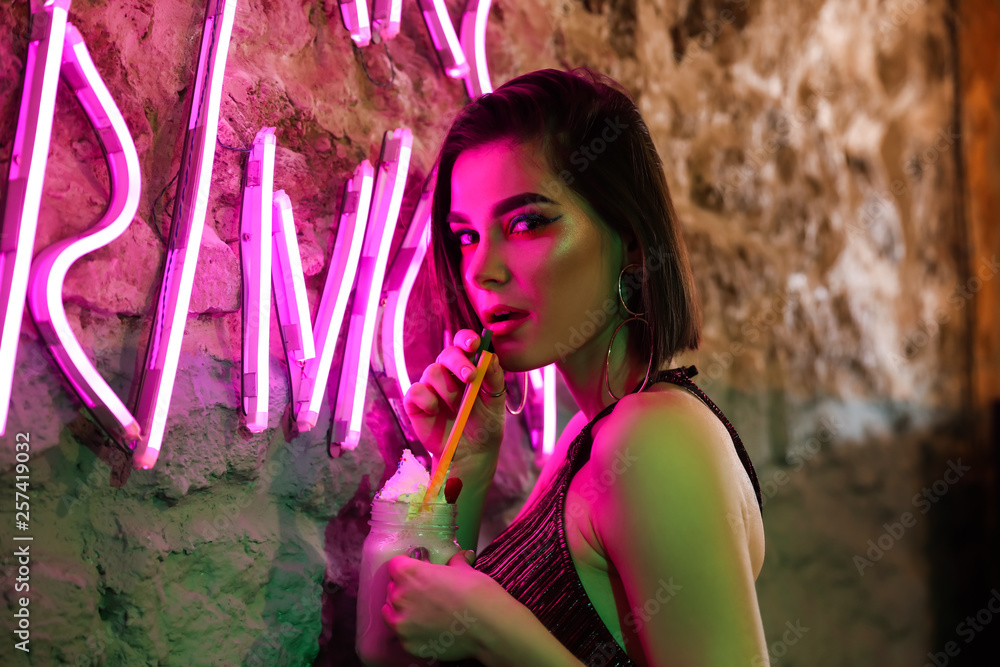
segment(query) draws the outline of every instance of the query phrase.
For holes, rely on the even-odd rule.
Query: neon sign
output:
[[[30,35],[26,60],[24,83],[13,147],[2,230],[0,230],[0,338],[0,436],[5,432],[11,394],[16,354],[27,291],[28,277],[38,220],[42,189],[50,142],[56,93],[70,0],[48,0],[41,6],[32,2]]]
[[[207,208],[227,53],[234,23],[236,0],[208,0],[162,280],[134,407],[132,412],[101,377],[69,326],[62,301],[63,284],[69,267],[80,258],[116,240],[132,223],[140,197],[140,161],[125,121],[92,62],[80,33],[67,22],[70,0],[33,1],[31,31],[0,242],[0,316],[0,435],[6,427],[23,306],[27,305],[55,361],[79,397],[110,436],[133,446],[135,468],[152,468],[162,448]],[[277,317],[289,368],[293,413],[300,433],[316,426],[352,289],[354,296],[333,416],[333,445],[351,450],[358,445],[370,371],[380,385],[408,438],[414,438],[401,403],[410,386],[403,345],[406,307],[416,276],[427,254],[433,179],[427,179],[397,254],[390,261],[389,249],[398,221],[413,143],[412,131],[403,127],[386,133],[376,169],[363,160],[344,187],[334,249],[315,319],[311,323],[290,198],[282,190],[274,191],[275,128],[262,128],[253,142],[244,177],[240,236],[243,278],[244,340],[241,402],[247,429],[256,433],[268,428],[270,287],[274,290]],[[87,232],[56,242],[31,260],[55,107],[55,91],[59,74],[75,94],[101,142],[108,165],[111,189],[107,211]],[[420,5],[447,74],[464,77],[471,98],[492,90],[486,66],[484,42],[489,0],[470,0],[462,21],[462,40],[458,40],[442,1],[422,0]],[[548,453],[555,436],[554,366],[531,372],[532,440]],[[359,46],[372,35],[365,1],[340,4],[352,38]],[[400,0],[377,0],[374,14],[376,35],[390,40],[399,30]]]
[[[219,0],[208,0],[189,118],[181,161],[181,167],[163,276],[139,389],[136,417],[143,428],[143,437],[135,441],[133,463],[136,468],[149,468],[154,465],[161,449],[187,315],[207,208],[209,188],[214,158],[222,84],[237,0],[222,0],[218,10]]]
[[[366,0],[351,0],[347,2],[341,1],[340,6],[343,20],[356,46],[361,47],[367,46],[371,40],[371,29]]]
[[[423,18],[443,72],[450,78],[463,78],[471,100],[493,90],[489,75],[485,47],[486,28],[492,0],[468,0],[462,16],[459,34],[457,33],[449,15],[444,0],[418,0]],[[402,0],[374,0],[373,16],[370,23],[366,0],[352,0],[340,3],[342,19],[354,42],[359,48],[371,44],[373,32],[379,36],[379,41],[393,39],[399,32]]]
[[[119,439],[139,438],[139,425],[128,409],[93,366],[70,327],[63,305],[63,284],[70,266],[81,257],[111,243],[129,227],[137,211],[140,194],[140,171],[138,155],[125,121],[96,70],[80,34],[74,26],[67,25],[60,69],[63,79],[74,92],[90,123],[99,137],[107,161],[111,185],[109,205],[103,216],[88,232],[58,242],[44,249],[31,263],[28,302],[32,315],[53,357],[76,392],[106,430]]]
[[[298,364],[290,365],[294,411],[299,431],[303,433],[316,425],[332,364],[332,360],[351,291],[353,280],[357,272],[368,221],[374,177],[373,169],[366,159],[356,168],[352,179],[346,184],[335,245],[322,296],[313,327],[316,344],[316,355],[299,370]]]
[[[242,341],[242,405],[246,426],[251,432],[258,433],[266,429],[268,420],[269,378],[268,332],[270,321],[270,285],[272,258],[272,210],[275,144],[274,127],[267,127],[260,130],[254,139],[244,176],[240,234],[243,295],[242,306],[244,318]]]
[[[367,229],[362,250],[348,331],[347,345],[334,413],[332,442],[348,449],[355,449],[360,439],[361,422],[368,379],[375,324],[390,247],[400,207],[412,149],[412,133],[406,128],[386,133],[383,142]]]

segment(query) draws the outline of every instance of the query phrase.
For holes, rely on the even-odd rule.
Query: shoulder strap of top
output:
[[[695,365],[667,370],[655,374],[650,383],[665,381],[684,387],[705,403],[720,420],[730,434],[741,462],[752,483],[760,511],[763,513],[762,496],[757,476],[748,454],[737,431],[715,403],[690,379],[699,373]],[[570,479],[589,460],[592,443],[591,430],[595,423],[612,412],[618,401],[607,406],[586,425],[571,446],[569,454],[571,460]],[[632,394],[641,387],[641,382],[633,391]]]
[[[678,369],[673,369],[664,372],[662,379],[684,387],[704,402],[722,422],[732,439],[739,457],[752,483],[761,514],[763,514],[763,508],[762,495],[757,476],[749,456],[738,433],[735,428],[717,405],[707,396],[703,390],[690,379],[699,373],[694,365]]]

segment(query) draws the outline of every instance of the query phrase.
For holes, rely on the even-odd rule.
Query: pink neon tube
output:
[[[269,374],[270,281],[272,265],[272,199],[274,176],[275,142],[274,127],[265,127],[258,132],[253,142],[246,166],[241,211],[241,251],[243,300],[242,365],[242,406],[247,429],[255,433],[265,430],[268,424]]]
[[[26,57],[24,81],[9,173],[7,195],[0,235],[0,436],[5,432],[10,402],[15,364],[32,257],[50,141],[56,94],[70,0],[48,0],[42,5],[33,0],[31,18],[32,31]]]
[[[448,77],[459,78],[467,76],[469,71],[469,66],[457,36],[453,25],[443,0],[419,0],[422,13],[427,28],[443,70]]]
[[[374,0],[374,6],[372,14],[372,23],[374,32],[376,32],[382,40],[389,40],[398,35],[400,29],[402,0]]]
[[[488,68],[485,48],[487,23],[492,0],[468,0],[462,19],[460,28],[461,42],[462,49],[469,64],[469,72],[464,78],[469,97],[474,100],[483,94],[493,91]]]
[[[381,318],[381,343],[373,349],[372,366],[386,398],[407,438],[416,439],[401,400],[412,384],[406,367],[405,350],[403,342],[406,309],[415,280],[427,253],[430,217],[434,178],[429,177],[413,212],[410,223],[388,271],[384,287],[385,301]],[[426,316],[418,313],[417,317]]]
[[[315,357],[307,362],[300,372],[298,366],[290,366],[293,397],[298,430],[304,433],[316,425],[329,377],[334,353],[349,299],[358,269],[368,222],[373,188],[374,170],[366,159],[356,169],[353,176],[346,185],[335,243],[320,303],[313,324],[316,352]]]
[[[290,199],[282,189],[273,195],[272,264],[272,280],[277,308],[277,314],[289,367],[303,368],[305,363],[315,357],[315,345],[309,313],[309,307]]]
[[[371,30],[367,5],[367,0],[351,0],[347,2],[339,2],[343,21],[350,34],[353,41],[359,47],[367,46],[371,39]]]
[[[553,363],[542,369],[543,377],[543,414],[542,449],[544,456],[549,457],[554,451],[554,445],[556,441],[557,414],[556,377],[557,369]]]
[[[138,155],[124,119],[97,71],[78,30],[70,24],[66,29],[62,65],[62,77],[74,91],[91,124],[101,139],[108,165],[111,189],[109,205],[100,221],[85,233],[58,242],[41,251],[32,264],[29,283],[28,303],[34,319],[56,361],[71,384],[105,429],[119,440],[126,441],[140,437],[139,425],[121,400],[98,372],[81,346],[66,317],[63,302],[63,284],[69,268],[80,258],[114,241],[129,227],[137,210],[141,191]]]
[[[208,201],[208,194],[214,157],[222,85],[237,0],[222,0],[221,14],[215,15],[217,0],[208,0],[205,24],[181,163],[182,171],[178,184],[171,233],[160,291],[139,392],[136,414],[145,436],[137,442],[132,465],[138,468],[150,468],[155,464],[162,446],[181,347]]]
[[[347,343],[334,412],[332,443],[341,445],[346,449],[355,449],[360,440],[361,424],[367,387],[376,316],[391,242],[397,221],[412,148],[412,135],[409,129],[401,128],[385,134],[378,169],[368,227],[363,247],[355,298],[353,303]]]

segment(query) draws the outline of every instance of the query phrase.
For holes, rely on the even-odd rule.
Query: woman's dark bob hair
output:
[[[451,183],[453,166],[461,153],[499,140],[517,144],[539,141],[553,177],[540,193],[556,201],[567,196],[567,189],[586,202],[604,225],[624,239],[634,236],[642,250],[644,270],[633,275],[641,292],[641,311],[630,303],[630,309],[643,312],[653,331],[638,322],[631,337],[640,347],[630,352],[645,361],[652,345],[652,370],[669,367],[676,353],[698,347],[700,340],[700,314],[686,250],[659,157],[635,102],[613,80],[583,67],[569,72],[547,69],[528,73],[513,79],[462,109],[445,137],[438,159],[431,217],[431,235],[434,293],[444,302],[439,304],[446,325],[453,333],[463,328],[480,330],[484,327],[467,296],[461,273],[461,250],[446,221],[451,208]]]

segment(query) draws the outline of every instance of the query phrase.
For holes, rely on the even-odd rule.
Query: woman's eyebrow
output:
[[[553,204],[557,203],[542,194],[526,192],[508,197],[495,204],[492,210],[492,217],[499,217],[511,211],[527,204]],[[447,222],[452,223],[468,223],[468,218],[460,213],[452,211],[446,217]]]

